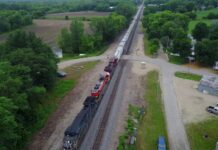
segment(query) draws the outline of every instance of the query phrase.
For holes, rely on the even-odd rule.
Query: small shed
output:
[[[218,71],[218,61],[216,61],[214,66],[213,69],[217,71]]]
[[[197,89],[201,92],[206,93],[213,95],[218,96],[218,77],[216,76],[205,76],[207,75],[203,76],[199,84]]]

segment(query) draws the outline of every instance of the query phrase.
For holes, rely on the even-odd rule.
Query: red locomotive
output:
[[[110,79],[110,73],[106,72],[103,73],[105,74],[101,74],[99,80],[95,85],[95,86],[91,91],[91,96],[98,97],[99,97],[103,89]]]

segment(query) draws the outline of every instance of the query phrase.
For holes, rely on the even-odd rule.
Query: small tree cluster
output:
[[[61,33],[59,36],[58,41],[59,45],[63,50],[64,52],[74,54],[87,53],[93,51],[100,48],[104,43],[112,41],[115,37],[126,25],[126,20],[124,16],[118,15],[114,13],[111,14],[111,15],[107,17],[97,18],[92,20],[90,24],[92,30],[92,34],[88,34],[84,33],[83,23],[81,21],[75,20],[72,21],[71,25],[69,30],[65,28],[66,29],[62,29]]]
[[[218,24],[216,23],[211,25],[210,27],[206,24],[202,22],[199,22],[195,27],[192,32],[192,33],[194,37],[197,41],[196,48],[196,60],[201,63],[201,64],[210,66],[214,65],[215,61],[218,61]]]
[[[0,33],[6,32],[11,30],[19,28],[26,25],[32,24],[32,16],[30,15],[25,11],[0,11]]]

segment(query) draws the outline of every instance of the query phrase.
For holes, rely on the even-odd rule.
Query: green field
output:
[[[197,15],[197,19],[203,19],[203,17],[206,17],[209,13],[213,12],[211,13],[218,13],[218,8],[215,8],[213,9],[201,11],[197,11],[196,13]]]
[[[137,138],[136,145],[136,149],[141,150],[153,150],[157,149],[157,140],[160,135],[164,136],[167,142],[167,134],[165,120],[164,109],[162,104],[161,95],[161,89],[159,83],[158,71],[152,71],[147,74],[145,83],[146,83],[145,97],[146,103],[146,109],[145,114],[142,119],[142,120],[139,125]]]
[[[177,72],[176,71],[175,76],[179,78],[191,80],[196,81],[200,81],[202,77],[203,76],[195,74],[183,72]]]
[[[200,22],[204,22],[205,23],[209,26],[214,22],[218,22],[218,21],[217,19],[211,20],[202,18],[205,17],[211,12],[216,13],[218,13],[218,8],[216,8],[214,9],[207,10],[201,11],[197,11],[196,13],[197,17],[196,20],[194,20],[190,21],[189,25],[188,26],[189,33],[191,33],[191,32],[194,28],[196,24]]]
[[[196,24],[200,22],[204,22],[205,23],[209,26],[213,23],[211,22],[215,22],[218,21],[218,20],[214,20],[204,19],[200,19],[198,20],[194,20],[190,21],[188,27],[189,33],[191,33],[194,28],[195,28]]]
[[[192,150],[215,150],[215,146],[217,141],[218,141],[218,134],[217,130],[218,124],[218,119],[215,115],[213,119],[206,120],[198,123],[188,124],[186,127],[189,140],[190,144]],[[205,136],[206,135],[209,137],[205,138]]]

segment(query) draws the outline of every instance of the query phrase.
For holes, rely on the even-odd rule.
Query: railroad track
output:
[[[116,93],[119,83],[120,80],[122,75],[123,67],[126,61],[127,60],[123,60],[120,62],[121,68],[120,70],[119,70],[117,79],[116,79],[114,87],[110,96],[110,99],[107,105],[107,107],[103,116],[103,119],[102,119],[98,128],[98,132],[93,145],[92,150],[99,150],[101,145],[102,140],[104,135],[104,131],[105,131],[107,124],[111,109],[113,105],[115,99]]]
[[[92,150],[99,150],[101,145],[105,130],[106,129],[110,114],[111,109],[113,105],[115,98],[119,83],[119,82],[121,78],[124,66],[126,62],[126,60],[121,60],[120,63],[121,66],[116,79],[114,87],[110,96],[109,101],[108,103],[102,119],[98,127],[98,131],[96,136],[95,139],[94,143],[92,147]],[[133,33],[130,40],[126,51],[125,54],[128,54],[130,48],[132,43],[132,40],[135,34],[137,25],[138,25],[139,19],[138,19],[133,29]],[[141,9],[140,12],[139,17],[141,14]]]

